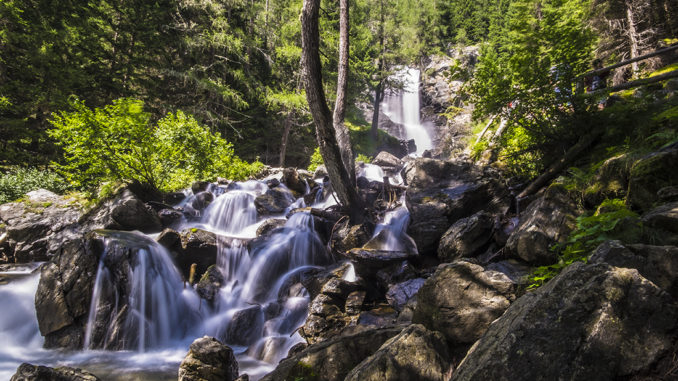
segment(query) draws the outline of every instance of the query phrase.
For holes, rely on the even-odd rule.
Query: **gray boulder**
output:
[[[482,249],[491,241],[494,222],[492,215],[484,212],[479,212],[469,217],[460,219],[452,225],[442,237],[438,249],[438,258],[443,262],[450,262],[463,257],[471,257],[480,254]]]
[[[199,277],[206,271],[209,266],[216,264],[218,249],[217,240],[218,238],[216,234],[200,229],[192,228],[181,231],[181,250],[177,253],[176,262],[185,280],[189,278],[191,264],[197,264],[196,271],[196,276]],[[224,238],[224,242],[228,241]]]
[[[434,274],[426,281],[417,294],[417,304],[413,318],[413,323],[421,323],[429,329],[442,332],[449,341],[456,343],[472,343],[482,336],[494,320],[501,316],[515,298],[515,285],[505,274],[490,270],[486,270],[482,267],[465,261],[459,261],[451,264],[443,264],[439,266]]]
[[[609,241],[600,245],[590,257],[589,263],[606,263],[618,267],[630,268],[637,269],[641,275],[651,281],[656,285],[671,294],[674,298],[678,297],[678,247],[670,246],[655,246],[639,244],[625,245],[618,241]]]
[[[642,222],[647,226],[669,232],[674,234],[678,233],[678,202],[674,202],[668,204],[662,205],[646,213],[642,217]]]
[[[399,264],[408,259],[416,257],[416,255],[403,251],[396,251],[378,250],[362,248],[356,248],[342,254],[353,263],[357,275],[364,278],[373,278],[380,270],[391,266],[395,264]]]
[[[258,215],[263,216],[281,214],[295,201],[294,197],[290,191],[282,187],[275,187],[268,190],[263,194],[256,197],[254,202],[257,210]]]
[[[388,152],[382,151],[376,156],[372,162],[372,164],[392,169],[400,167],[404,164],[400,159]]]
[[[355,366],[378,350],[384,342],[400,333],[403,327],[390,327],[386,328],[372,329],[349,335],[337,336],[317,344],[310,345],[300,352],[281,361],[274,371],[263,377],[260,381],[304,380],[343,381],[347,375]]]
[[[534,265],[548,265],[557,262],[557,253],[550,248],[555,244],[564,242],[570,233],[576,226],[576,216],[578,212],[575,202],[571,199],[562,185],[554,184],[549,187],[542,196],[531,203],[521,217],[521,222],[508,239],[506,249],[514,256]]]
[[[22,363],[18,368],[16,372],[9,381],[99,381],[100,379],[93,374],[82,369],[69,367],[60,367],[54,368],[43,366],[38,366],[26,363]]]
[[[406,304],[416,295],[419,290],[425,283],[425,279],[421,278],[416,278],[392,285],[386,292],[386,299],[391,306],[397,311],[402,311]]]
[[[509,193],[499,175],[490,169],[482,169],[464,161],[445,161],[422,158],[406,164],[405,175],[409,186],[406,198],[407,206],[410,212],[411,221],[407,232],[415,241],[420,254],[436,254],[440,239],[452,224],[461,218],[468,217],[481,210],[489,212],[504,212],[508,207]]]
[[[233,381],[237,379],[239,371],[237,361],[231,348],[223,344],[213,337],[204,336],[204,337],[197,339],[190,345],[189,351],[180,366],[178,373],[178,381]]]
[[[127,231],[138,230],[144,232],[156,232],[162,230],[162,224],[157,214],[152,208],[148,206],[133,193],[129,189],[123,188],[116,195],[102,203],[90,212],[80,218],[80,223],[85,231],[100,229],[123,230]]]
[[[23,201],[0,205],[0,263],[25,263],[37,261],[45,261],[57,254],[63,241],[76,236],[78,231],[77,222],[81,215],[81,205],[74,199],[57,195],[46,190],[38,190],[28,193]]]
[[[441,333],[429,331],[423,326],[415,324],[408,327],[394,337],[385,342],[379,350],[356,366],[346,377],[344,381],[392,381],[409,380],[432,381],[445,381],[449,379],[452,369],[446,341]]]
[[[210,302],[214,301],[224,281],[223,275],[219,269],[214,265],[210,265],[205,272],[196,286],[196,291],[200,297]]]
[[[678,326],[678,310],[671,297],[639,274],[635,269],[618,268],[603,264],[584,264],[579,262],[570,266],[555,278],[536,291],[522,296],[498,319],[472,348],[454,373],[453,380],[587,380],[629,379],[634,375],[645,375],[662,357],[671,356]]]
[[[254,343],[262,334],[264,326],[264,314],[261,306],[256,305],[236,311],[228,325],[224,341],[236,345],[246,346]]]
[[[35,298],[36,312],[40,332],[45,338],[44,347],[51,348],[81,349],[83,345],[85,327],[88,315],[101,249],[95,240],[87,239],[74,239],[62,243],[61,247],[52,260],[44,265],[41,270],[41,275]]]
[[[266,236],[274,230],[281,227],[285,226],[287,220],[283,219],[268,219],[260,225],[257,229],[256,233],[257,237]]]

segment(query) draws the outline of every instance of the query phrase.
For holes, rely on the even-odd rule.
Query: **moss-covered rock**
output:
[[[627,195],[627,203],[629,207],[635,210],[645,211],[650,209],[656,204],[659,199],[658,192],[665,187],[678,185],[678,143],[661,150],[650,154],[636,161],[631,168],[630,176]]]

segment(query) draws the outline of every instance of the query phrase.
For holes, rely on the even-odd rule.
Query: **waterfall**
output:
[[[420,70],[412,68],[404,68],[393,75],[396,80],[403,83],[403,89],[394,94],[390,94],[385,97],[382,106],[383,112],[394,122],[403,125],[405,132],[405,138],[409,140],[414,139],[417,149],[416,154],[421,155],[425,151],[433,148],[432,140],[425,126],[421,123],[420,116],[420,97],[419,93],[420,81]]]

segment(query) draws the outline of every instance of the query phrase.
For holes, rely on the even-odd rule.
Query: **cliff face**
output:
[[[465,86],[472,77],[479,53],[479,47],[470,46],[451,50],[449,56],[431,56],[422,71],[421,98],[421,122],[433,125],[434,151],[432,155],[446,158],[452,155],[458,155],[465,149],[467,136],[471,135],[471,116],[473,107],[464,91]]]

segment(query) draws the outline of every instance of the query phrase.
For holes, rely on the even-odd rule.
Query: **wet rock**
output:
[[[181,244],[181,235],[177,231],[170,229],[164,229],[157,238],[156,241],[161,245],[171,251],[179,251],[182,249]]]
[[[389,288],[386,294],[386,299],[391,306],[396,310],[400,312],[411,298],[414,297],[425,282],[425,279],[421,278],[416,278],[401,283],[395,284]]]
[[[391,326],[396,324],[397,315],[397,311],[390,306],[386,305],[382,305],[367,311],[361,312],[357,320],[357,325],[363,326],[378,327],[378,328]]]
[[[637,269],[639,273],[659,287],[671,294],[674,298],[678,297],[678,247],[670,246],[655,246],[639,244],[625,245],[619,241],[609,241],[600,245],[591,256],[588,263],[606,263],[613,266],[620,267]]]
[[[507,210],[510,199],[508,191],[498,175],[490,169],[481,169],[469,163],[458,161],[445,161],[421,158],[407,164],[404,170],[409,187],[406,198],[411,220],[407,233],[414,239],[420,254],[436,254],[440,239],[452,224],[461,218],[467,217],[481,210],[492,213]]]
[[[408,327],[394,337],[385,342],[375,353],[358,364],[346,377],[344,381],[391,381],[410,380],[433,381],[447,381],[451,372],[450,356],[444,336],[438,332],[428,331],[424,326],[415,324]]]
[[[376,156],[372,162],[372,164],[377,165],[382,167],[393,168],[397,168],[403,165],[403,162],[398,158],[390,153],[382,151]]]
[[[544,195],[531,203],[521,217],[521,222],[508,239],[506,249],[511,254],[533,265],[548,265],[557,262],[557,253],[550,249],[552,245],[564,242],[576,225],[577,208],[575,202],[571,199],[562,185],[554,184],[545,191]]]
[[[263,311],[261,306],[255,305],[235,312],[228,326],[225,341],[234,345],[240,345],[245,346],[253,344],[261,335],[263,328]]]
[[[66,367],[60,367],[54,368],[43,366],[38,366],[26,363],[22,363],[18,368],[16,372],[9,381],[99,381],[100,379],[92,373],[78,368]]]
[[[491,241],[494,224],[493,216],[484,212],[480,212],[469,217],[460,219],[452,225],[442,237],[438,249],[438,258],[443,262],[450,262],[463,257],[472,257],[478,255],[487,245]]]
[[[367,222],[357,225],[350,225],[348,221],[338,224],[332,238],[332,248],[335,253],[345,252],[354,248],[362,247],[364,245],[371,239],[374,229],[374,224]]]
[[[158,212],[158,216],[160,220],[162,226],[166,228],[176,223],[182,219],[183,213],[174,209],[163,209]]]
[[[287,341],[285,337],[268,337],[256,344],[250,347],[246,353],[252,357],[268,363],[275,364],[279,354],[285,346]]]
[[[344,253],[344,256],[353,263],[357,275],[364,278],[371,278],[375,277],[378,271],[393,265],[402,263],[403,261],[415,257],[407,252],[397,251],[374,250],[361,248],[356,248]]]
[[[524,379],[563,380],[595,380],[632,379],[634,375],[645,376],[662,357],[671,356],[678,325],[678,309],[669,295],[644,278],[634,269],[618,268],[603,264],[585,264],[578,262],[568,267],[558,276],[536,291],[523,296],[511,305],[504,315],[491,325],[488,331],[472,348],[454,373],[453,380],[505,380]]]
[[[194,194],[199,194],[197,193],[203,192],[207,190],[210,184],[210,182],[206,181],[196,181],[191,185],[191,189]]]
[[[377,272],[376,278],[380,286],[386,291],[391,285],[409,280],[418,277],[419,273],[409,261],[404,261],[392,265]]]
[[[365,291],[355,291],[350,293],[346,299],[345,308],[345,312],[350,315],[355,315],[359,314],[362,310],[365,301],[366,293]]]
[[[64,242],[54,257],[41,268],[41,276],[35,298],[36,313],[40,332],[45,338],[44,347],[51,348],[82,349],[86,322],[89,310],[101,250],[100,241],[90,238],[86,240],[75,239]]]
[[[119,193],[110,199],[104,202],[92,211],[80,218],[80,222],[83,226],[85,231],[96,229],[101,229],[122,230],[127,231],[138,230],[144,232],[156,232],[162,230],[162,225],[156,212],[150,207],[146,205],[133,193],[128,189],[123,188]]]
[[[0,262],[25,263],[36,261],[46,261],[55,255],[59,251],[62,242],[78,234],[77,222],[81,215],[80,206],[76,200],[66,197],[60,196],[45,190],[39,190],[28,193],[23,201],[0,205],[0,257],[5,257]]]
[[[191,228],[181,232],[181,241],[182,251],[178,253],[176,260],[177,264],[185,279],[189,279],[190,268],[193,263],[197,264],[196,275],[199,276],[205,272],[209,266],[216,264],[217,254],[218,250],[216,234],[201,229]]]
[[[202,276],[196,287],[196,290],[199,296],[209,302],[213,302],[219,291],[223,283],[224,279],[222,274],[220,270],[214,265],[210,265],[207,269]]]
[[[310,344],[317,343],[326,339],[338,335],[350,322],[350,318],[340,310],[345,305],[345,301],[339,298],[335,298],[324,294],[318,294],[312,301],[309,308],[309,315],[304,325],[299,331],[300,335]]]
[[[281,187],[276,187],[266,191],[266,193],[256,197],[254,202],[258,213],[261,216],[275,215],[284,213],[287,208],[294,202],[294,197],[289,190]]]
[[[204,336],[204,337],[197,339],[190,345],[188,353],[181,364],[178,373],[178,381],[234,381],[238,376],[239,371],[237,361],[231,348],[223,344],[213,337]]]
[[[288,188],[298,196],[300,196],[306,193],[307,185],[305,181],[299,176],[299,172],[294,168],[284,168],[281,182],[285,184]]]
[[[257,237],[263,236],[267,236],[274,230],[281,227],[285,226],[287,220],[283,219],[268,219],[260,225],[257,229],[256,233]]]
[[[193,200],[190,205],[195,211],[201,211],[208,207],[214,200],[214,196],[212,193],[205,191],[195,194],[195,198]]]
[[[632,209],[644,211],[651,209],[658,200],[658,191],[666,187],[675,185],[675,179],[678,174],[678,144],[674,144],[659,151],[650,154],[638,160],[633,164],[629,178],[629,182],[626,202]]]
[[[515,297],[515,284],[503,273],[484,269],[478,265],[463,261],[459,261],[451,264],[443,264],[439,266],[433,276],[426,281],[417,294],[417,307],[414,313],[413,322],[422,324],[430,329],[442,332],[449,341],[456,343],[472,343],[479,339],[494,320],[503,314]]]
[[[326,165],[319,165],[316,169],[314,173],[313,177],[317,179],[317,178],[321,178],[329,175],[325,166]]]
[[[334,337],[326,341],[309,346],[302,351],[280,362],[274,371],[263,377],[261,381],[272,381],[301,379],[308,380],[343,381],[347,374],[360,362],[378,350],[385,341],[398,334],[403,329],[394,327],[369,330],[350,335]]]
[[[181,192],[169,192],[171,193],[166,193],[163,198],[164,202],[169,204],[171,205],[175,205],[179,203],[184,200],[187,196],[183,193]]]

